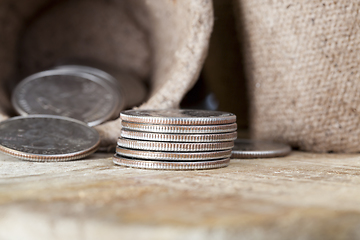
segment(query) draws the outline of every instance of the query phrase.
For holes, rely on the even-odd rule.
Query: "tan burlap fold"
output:
[[[149,99],[140,108],[176,108],[185,93],[196,81],[207,51],[208,43],[213,23],[212,5],[211,0],[110,0],[70,0],[64,1],[34,0],[2,0],[0,4],[0,81],[2,85],[0,89],[0,119],[5,119],[11,113],[11,106],[9,102],[10,90],[16,82],[15,76],[28,74],[50,66],[59,60],[68,58],[95,59],[115,66],[130,72],[147,81],[150,88]],[[102,143],[103,147],[114,145],[120,133],[120,121],[116,120],[97,127],[103,139]]]
[[[237,0],[239,6],[240,36],[245,43],[248,81],[251,93],[252,133],[255,138],[279,140],[308,151],[321,152],[333,151],[338,152],[360,152],[360,74],[359,70],[360,60],[360,44],[359,17],[360,3],[354,0],[322,1]]]

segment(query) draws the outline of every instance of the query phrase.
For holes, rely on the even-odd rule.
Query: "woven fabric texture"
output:
[[[250,89],[252,134],[254,138],[275,140],[288,143],[303,150],[318,152],[360,152],[360,146],[360,79],[360,30],[359,17],[360,3],[354,0],[323,1],[257,0],[237,0],[239,7],[240,37],[244,44],[246,53],[246,71]]]
[[[24,75],[37,71],[52,65],[58,60],[69,58],[93,59],[108,63],[132,73],[147,82],[150,87],[149,99],[140,107],[149,109],[156,108],[176,108],[184,95],[195,83],[206,55],[213,24],[212,0],[158,0],[154,1],[142,0],[128,0],[124,1],[108,0],[61,0],[57,1],[41,0],[2,0],[0,4],[0,109],[0,120],[5,119],[11,114],[10,91],[16,84],[16,76],[20,73]],[[97,126],[102,139],[102,147],[115,146],[117,138],[120,134],[120,119]]]

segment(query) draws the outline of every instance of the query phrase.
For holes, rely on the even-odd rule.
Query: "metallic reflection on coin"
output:
[[[72,69],[76,71],[80,71],[95,75],[107,81],[115,87],[123,95],[125,100],[125,105],[129,108],[141,104],[145,99],[147,92],[146,88],[143,82],[135,76],[131,74],[109,67],[99,63],[91,63],[87,61],[83,63],[86,65],[82,65],[78,63],[73,63],[57,66],[56,69]],[[116,117],[120,117],[118,115],[123,108],[121,108],[117,113]]]
[[[195,142],[193,143],[200,142],[219,142],[232,141],[237,138],[237,132],[228,133],[206,134],[172,134],[154,133],[140,132],[134,131],[130,131],[122,129],[121,133],[121,137],[126,138],[133,139],[150,141],[171,142]]]
[[[230,160],[229,158],[210,161],[205,161],[183,162],[178,162],[156,161],[149,161],[133,159],[119,156],[115,155],[113,158],[113,162],[118,165],[128,167],[148,169],[165,170],[201,170],[218,168],[225,167],[229,165]]]
[[[237,124],[235,123],[230,124],[214,125],[205,125],[201,126],[197,125],[190,126],[172,125],[145,124],[139,123],[134,123],[122,121],[122,128],[135,131],[147,132],[164,133],[172,133],[193,134],[214,133],[235,132],[237,129]]]
[[[167,152],[149,151],[129,149],[124,148],[120,147],[117,147],[116,151],[118,155],[127,157],[131,158],[146,159],[152,160],[183,161],[191,161],[210,160],[228,158],[231,156],[231,150],[214,151],[204,152]]]
[[[145,150],[154,151],[159,151],[182,152],[187,152],[191,151],[195,152],[204,151],[214,151],[221,150],[232,149],[234,145],[233,141],[224,142],[206,143],[190,143],[168,142],[160,142],[150,141],[134,140],[123,138],[118,138],[118,146],[125,148]]]
[[[79,121],[64,117],[48,115],[33,115],[25,117],[15,117],[0,123],[0,151],[12,156],[25,160],[42,162],[53,161],[65,161],[79,159],[89,155],[97,150],[100,140],[99,135],[96,130]]]
[[[246,158],[250,159],[255,158],[263,158],[280,157],[288,155],[291,151],[291,147],[285,144],[265,141],[260,141],[244,139],[238,139],[234,141],[234,149],[233,147],[231,158]]]
[[[94,126],[113,118],[120,109],[119,105],[124,105],[124,100],[121,94],[110,84],[106,81],[94,75],[83,72],[80,72],[75,69],[55,69],[34,74],[26,78],[18,85],[13,93],[12,102],[17,112],[22,115],[41,114],[46,114],[63,116],[73,118],[85,122],[90,126]]]
[[[234,123],[236,120],[236,116],[231,113],[217,111],[199,110],[170,109],[165,110],[130,110],[122,112],[120,116],[123,121],[152,124],[163,124],[186,125],[204,125],[225,124]]]

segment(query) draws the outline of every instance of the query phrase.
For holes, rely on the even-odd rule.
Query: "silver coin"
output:
[[[136,149],[155,151],[165,151],[178,152],[209,151],[213,151],[231,149],[234,145],[233,141],[224,142],[208,143],[188,143],[166,142],[145,141],[139,140],[134,140],[122,138],[118,138],[118,146],[125,148]]]
[[[48,115],[32,115],[24,117],[15,117],[0,123],[0,151],[7,154],[24,160],[45,162],[48,161],[65,161],[77,159],[87,156],[96,151],[99,145],[100,140],[99,135],[96,130],[79,121],[64,117]]]
[[[230,162],[230,158],[208,161],[183,162],[178,162],[156,161],[150,161],[140,160],[123,157],[114,154],[113,162],[117,165],[128,167],[148,169],[165,170],[202,170],[209,169],[220,168],[228,166]]]
[[[146,132],[130,131],[122,129],[121,133],[121,137],[126,138],[132,139],[152,141],[171,142],[192,142],[196,143],[197,142],[221,142],[232,141],[237,138],[237,132],[226,133],[208,134],[178,134],[150,133]]]
[[[93,63],[91,65],[88,61],[87,65],[80,65],[76,64],[66,65],[57,66],[56,69],[75,69],[73,70],[89,73],[108,81],[116,87],[120,94],[124,96],[125,102],[125,107],[129,108],[137,105],[142,103],[145,99],[147,92],[144,83],[134,76],[128,73],[117,70],[110,67],[99,64]],[[120,106],[123,107],[117,113],[118,116],[124,106]]]
[[[217,111],[199,110],[170,109],[165,110],[130,110],[121,112],[120,116],[123,121],[139,123],[154,124],[162,124],[185,125],[206,125],[225,124],[234,123],[236,120],[236,116],[231,113]]]
[[[123,97],[107,82],[98,77],[90,74],[69,69],[56,69],[42,72],[32,75],[23,80],[16,88],[13,93],[12,102],[17,112],[22,115],[41,114],[46,114],[63,116],[73,118],[88,123],[89,126],[94,126],[111,119],[119,108],[119,103],[123,105],[124,101]]]
[[[109,84],[112,88],[113,89],[117,91],[117,95],[119,95],[123,100],[118,102],[116,111],[114,111],[112,118],[118,118],[120,113],[125,107],[126,104],[127,106],[127,99],[125,98],[124,91],[114,77],[113,77],[109,74],[108,73],[96,68],[87,66],[79,65],[63,65],[53,68],[67,71],[74,71],[80,73],[84,73],[92,75],[96,78],[100,78]]]
[[[204,152],[163,152],[149,151],[129,149],[124,148],[120,147],[117,147],[116,152],[118,155],[127,157],[132,158],[143,159],[156,160],[179,161],[191,161],[210,160],[228,158],[231,156],[231,150],[214,151]]]
[[[291,147],[285,144],[265,141],[260,141],[244,139],[238,139],[234,141],[234,149],[233,147],[231,158],[261,158],[280,157],[288,155],[291,151]]]
[[[235,132],[237,129],[237,124],[235,123],[230,124],[214,125],[205,125],[201,126],[197,125],[190,126],[174,125],[165,125],[151,124],[135,123],[123,121],[121,123],[123,129],[146,132],[165,133],[174,133],[191,134],[196,133],[200,134],[205,133],[214,133]]]

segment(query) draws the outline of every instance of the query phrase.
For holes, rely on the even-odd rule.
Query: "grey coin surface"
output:
[[[291,151],[291,147],[285,144],[267,141],[260,141],[244,139],[238,139],[234,141],[234,149],[233,147],[231,158],[261,158],[280,157],[288,155]]]
[[[127,157],[132,158],[144,159],[155,160],[180,161],[191,161],[210,160],[228,158],[231,156],[231,150],[214,151],[204,152],[164,152],[150,151],[140,150],[128,149],[120,147],[117,147],[116,152],[118,155]]]
[[[7,154],[24,160],[37,161],[67,161],[82,158],[96,151],[100,142],[99,134],[96,130],[79,121],[65,117],[49,115],[33,115],[29,116],[16,117],[0,122],[0,151]]]
[[[224,150],[233,148],[234,144],[233,141],[224,142],[208,143],[189,143],[167,142],[159,142],[151,141],[135,140],[123,138],[118,138],[118,146],[125,148],[145,150],[156,151],[184,152],[211,151]]]
[[[237,130],[237,124],[235,123],[230,124],[212,125],[202,125],[204,126],[194,125],[190,126],[184,125],[166,125],[152,124],[134,123],[130,122],[122,121],[122,128],[130,130],[146,132],[165,133],[173,133],[190,134],[199,133],[197,134],[208,133],[216,133],[233,132]]]
[[[46,114],[63,116],[73,118],[85,122],[90,126],[95,126],[112,118],[119,109],[119,104],[124,104],[122,97],[109,83],[96,76],[90,74],[69,69],[55,69],[38,73],[25,78],[15,89],[12,96],[12,102],[17,112],[22,115],[41,114]]]
[[[124,96],[126,108],[127,106],[129,108],[137,105],[142,103],[145,99],[147,92],[145,85],[139,78],[132,74],[99,64],[99,68],[95,64],[85,65],[73,64],[71,65],[61,65],[56,67],[56,69],[71,69],[88,73],[94,75],[103,79],[107,81],[111,84]],[[116,114],[119,115],[120,111]],[[120,109],[122,110],[124,106]]]
[[[157,133],[139,132],[137,131],[127,130],[121,129],[121,137],[126,138],[132,139],[152,141],[171,142],[195,142],[193,143],[202,142],[221,142],[232,141],[237,138],[237,132],[226,133],[206,134],[177,134]]]
[[[209,169],[220,168],[228,166],[230,162],[230,158],[216,160],[208,161],[181,162],[157,161],[149,161],[133,159],[120,156],[114,154],[113,162],[117,165],[128,167],[147,169],[162,170],[202,170]]]
[[[109,84],[112,88],[112,89],[116,90],[118,95],[119,95],[121,100],[118,105],[116,110],[113,115],[113,118],[118,118],[120,113],[124,108],[127,103],[127,99],[125,99],[124,91],[116,79],[108,73],[104,71],[97,68],[84,65],[62,65],[55,67],[56,71],[58,69],[65,71],[76,72],[80,73],[80,72],[92,75],[96,78],[100,78],[102,79]]]
[[[236,121],[236,117],[234,114],[225,112],[204,110],[170,109],[164,110],[129,110],[121,112],[120,116],[123,121],[152,124],[162,124],[185,125],[203,125],[226,124],[233,123]]]

